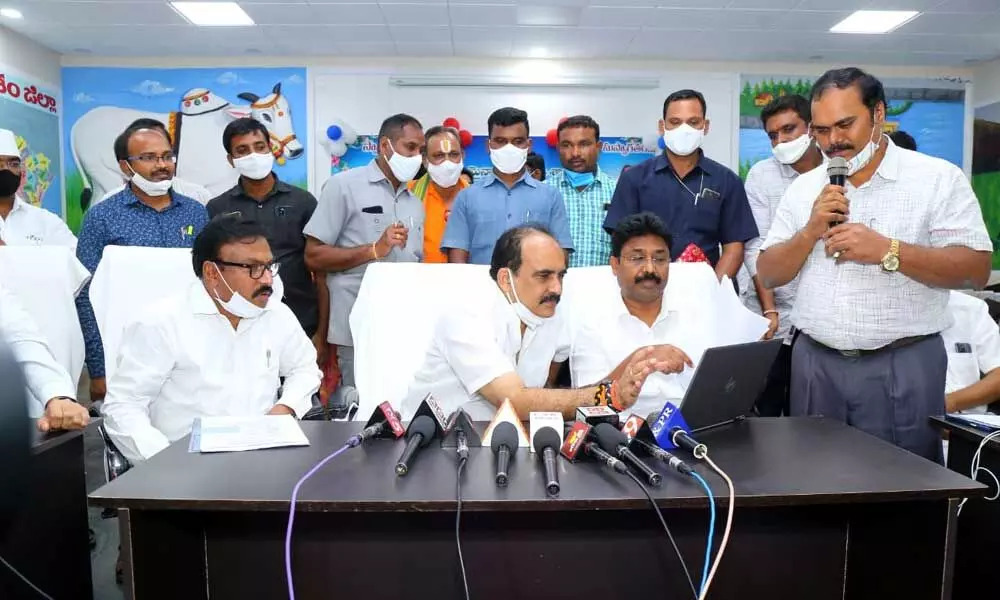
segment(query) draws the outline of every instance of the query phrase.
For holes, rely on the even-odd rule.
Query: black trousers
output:
[[[790,389],[791,367],[792,345],[783,344],[780,349],[770,371],[766,385],[763,391],[756,401],[756,410],[759,416],[770,417],[786,416],[790,414]]]

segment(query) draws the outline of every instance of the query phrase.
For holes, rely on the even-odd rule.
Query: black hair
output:
[[[222,141],[227,154],[232,155],[232,141],[234,137],[246,135],[256,132],[260,132],[265,141],[269,141],[269,132],[264,124],[252,118],[245,117],[231,121],[224,129]]]
[[[475,178],[473,172],[467,168],[463,168],[461,172],[462,175],[465,175],[469,177],[470,183],[474,182]]]
[[[796,94],[787,94],[776,98],[769,103],[761,110],[760,117],[762,125],[766,128],[766,124],[768,120],[776,115],[786,111],[793,111],[808,125],[811,121],[811,106],[809,101],[803,96]]]
[[[544,181],[546,173],[544,157],[534,152],[529,152],[526,158],[526,162],[525,163],[529,172],[536,170],[540,170],[541,176],[541,180]]]
[[[668,106],[672,102],[691,99],[697,99],[701,106],[703,111],[703,117],[707,116],[707,105],[703,95],[698,91],[691,89],[683,89],[671,93],[665,100],[663,106],[663,117],[666,118]]]
[[[596,139],[600,139],[600,128],[597,122],[589,116],[585,115],[575,115],[564,120],[557,126],[557,135],[561,133],[564,129],[573,128],[589,128],[594,130]]]
[[[234,242],[251,241],[266,237],[266,233],[258,221],[247,220],[237,213],[224,213],[213,218],[195,238],[192,249],[192,262],[196,276],[200,279],[202,275],[202,267],[204,263],[218,260],[221,247]]]
[[[650,235],[658,237],[664,240],[669,250],[672,245],[672,237],[663,221],[656,214],[649,212],[641,212],[623,218],[618,222],[611,234],[611,255],[620,259],[624,245],[633,238]]]
[[[898,147],[914,151],[917,151],[917,144],[914,138],[904,130],[897,130],[888,135]]]
[[[115,138],[113,149],[115,154],[116,161],[127,161],[129,156],[128,149],[128,145],[130,140],[133,135],[141,131],[156,131],[162,133],[170,146],[171,141],[161,123],[152,119],[147,120],[159,124],[159,127],[144,124],[141,126],[135,127],[131,125]],[[138,121],[148,121],[140,118]]]
[[[458,142],[461,147],[461,137],[459,131],[456,129],[451,127],[447,127],[443,125],[438,125],[432,127],[425,132],[425,139],[428,145],[432,137],[444,134],[449,134],[455,137]]]
[[[378,135],[379,140],[386,136],[392,142],[398,139],[401,135],[404,128],[408,125],[414,126],[418,129],[422,130],[423,128],[420,122],[414,117],[407,114],[399,113],[389,117],[382,122]]]
[[[523,260],[521,248],[524,239],[535,232],[546,235],[555,240],[554,236],[548,228],[541,224],[534,223],[508,229],[501,235],[494,246],[489,273],[493,280],[497,281],[498,274],[501,269],[508,268],[516,275],[522,264]]]
[[[526,134],[530,134],[530,130],[527,112],[513,107],[505,107],[495,111],[488,117],[488,137],[492,136],[494,126],[509,127],[521,123],[525,124]]]
[[[150,118],[139,118],[132,122],[126,129],[152,129],[161,130],[164,132],[168,132],[165,126],[161,121]]]
[[[856,67],[845,68],[829,70],[813,83],[810,96],[812,101],[818,101],[824,92],[831,88],[843,90],[856,85],[859,89],[863,103],[869,110],[870,114],[874,117],[875,109],[878,104],[886,105],[886,99],[883,85],[878,79],[866,72]]]

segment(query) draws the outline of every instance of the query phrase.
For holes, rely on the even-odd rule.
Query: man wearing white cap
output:
[[[0,129],[0,245],[62,245],[75,248],[77,241],[61,218],[49,211],[26,202],[16,195],[23,179],[22,162],[14,134],[11,130]]]

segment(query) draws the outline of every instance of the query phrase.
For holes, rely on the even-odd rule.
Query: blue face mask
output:
[[[595,179],[595,174],[592,172],[581,173],[564,169],[564,174],[568,182],[574,187],[586,187],[593,183]]]

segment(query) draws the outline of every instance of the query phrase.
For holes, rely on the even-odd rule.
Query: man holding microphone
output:
[[[829,185],[827,172],[817,168],[796,178],[785,194],[757,261],[757,276],[765,287],[773,289],[798,277],[799,285],[791,320],[800,332],[792,350],[791,415],[822,415],[842,421],[932,460],[941,461],[941,443],[926,417],[944,413],[947,358],[940,333],[951,324],[946,308],[950,289],[984,286],[990,274],[992,245],[976,198],[962,170],[942,160],[899,148],[883,132],[887,106],[881,81],[857,68],[829,70],[815,82],[811,95],[812,131],[817,143],[828,157],[842,157],[849,164],[845,186]]]

